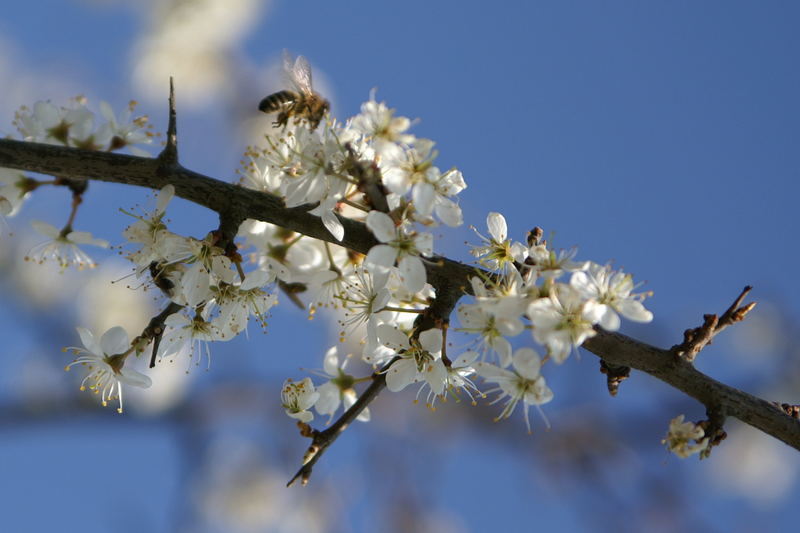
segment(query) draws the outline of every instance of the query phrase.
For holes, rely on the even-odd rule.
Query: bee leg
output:
[[[289,113],[286,111],[281,111],[278,116],[275,122],[273,122],[273,126],[276,127],[286,126],[289,118]]]

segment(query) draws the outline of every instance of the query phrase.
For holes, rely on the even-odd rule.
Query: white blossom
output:
[[[407,235],[401,227],[397,227],[390,217],[386,214],[378,211],[370,211],[366,220],[366,224],[381,244],[372,246],[363,263],[388,271],[397,261],[402,280],[410,292],[416,292],[421,291],[426,282],[426,274],[424,264],[418,255],[431,256],[433,252],[432,235],[428,233],[423,233],[412,236]]]
[[[472,228],[485,244],[477,246],[473,246],[469,253],[478,258],[480,264],[494,270],[506,270],[513,267],[514,261],[521,262],[525,260],[526,251],[522,243],[512,242],[508,237],[506,220],[501,213],[492,212],[487,215],[487,226],[491,237],[485,237]]]
[[[110,244],[102,239],[96,239],[89,232],[73,231],[68,228],[60,230],[48,223],[40,221],[31,221],[32,226],[39,232],[51,239],[32,248],[25,259],[41,264],[46,261],[51,260],[58,264],[62,271],[71,265],[75,265],[79,269],[96,267],[96,263],[83,251],[78,246],[89,245],[107,248]]]
[[[216,325],[209,321],[209,308],[205,308],[200,312],[195,312],[193,319],[180,312],[168,316],[165,321],[165,326],[168,328],[164,334],[159,348],[158,357],[163,358],[171,358],[188,351],[190,360],[197,354],[197,359],[195,364],[199,366],[202,356],[205,355],[207,362],[207,370],[211,366],[211,350],[209,344],[214,341],[220,341],[229,340],[233,336],[223,334]]]
[[[585,269],[589,262],[575,262],[573,259],[577,253],[577,249],[561,250],[557,253],[553,250],[548,249],[545,244],[535,244],[529,248],[527,255],[528,255],[527,265],[532,265],[541,277],[550,280],[555,280],[562,276],[564,272],[573,272]]]
[[[584,307],[585,302],[577,291],[570,286],[557,284],[551,291],[549,296],[537,299],[529,305],[527,313],[534,325],[533,334],[536,341],[547,346],[550,355],[556,363],[562,363],[569,355],[573,349],[578,347],[587,339],[596,334],[592,326],[592,321],[586,315]]]
[[[324,373],[321,375],[329,380],[316,388],[320,396],[314,406],[318,414],[329,417],[328,424],[341,405],[346,411],[356,402],[357,398],[354,388],[355,378],[344,371],[348,361],[346,356],[340,364],[337,346],[333,346],[326,352],[323,363]],[[364,408],[356,419],[363,422],[368,422],[370,418],[369,408]]]
[[[388,108],[384,102],[377,103],[374,92],[370,95],[370,100],[361,105],[361,113],[352,118],[351,125],[354,130],[362,134],[373,138],[380,143],[382,142],[410,144],[414,141],[414,135],[404,133],[411,125],[411,121],[405,117],[393,117],[395,110]]]
[[[671,419],[668,432],[662,443],[666,445],[667,449],[681,458],[687,458],[692,455],[704,451],[709,446],[709,438],[705,436],[705,432],[703,428],[691,422],[684,422],[684,415],[680,415],[672,420]],[[693,440],[695,444],[689,444]]]
[[[304,423],[309,423],[314,417],[310,410],[321,396],[315,389],[311,378],[307,377],[299,382],[294,382],[290,380],[285,381],[281,391],[282,406],[283,406],[287,415]]]
[[[152,143],[154,135],[149,129],[148,119],[147,115],[132,117],[136,106],[136,101],[131,101],[125,109],[117,116],[107,102],[100,102],[100,111],[106,122],[99,128],[99,135],[103,138],[108,138],[112,150],[127,147],[136,155],[143,156],[149,156],[147,152],[141,149],[138,145],[148,145]]]
[[[570,283],[585,299],[590,300],[587,304],[588,309],[586,315],[595,323],[599,323],[605,330],[616,331],[620,325],[620,319],[618,313],[630,320],[638,322],[650,322],[653,317],[652,313],[645,309],[641,301],[645,296],[641,294],[630,294],[634,287],[631,275],[612,271],[610,267],[591,263],[585,271],[578,271],[573,274]]]
[[[418,338],[410,342],[408,336],[395,327],[388,325],[380,325],[378,329],[378,337],[383,345],[395,351],[398,358],[385,372],[387,388],[394,392],[398,392],[412,383],[424,380],[430,387],[433,394],[442,395],[447,378],[447,374],[442,365],[434,364],[440,358],[443,339],[441,329],[431,329],[421,332]]]
[[[435,143],[428,139],[416,139],[413,147],[402,147],[396,146],[392,151],[384,151],[380,166],[383,176],[384,183],[391,192],[402,196],[408,193],[411,189],[419,184],[435,182],[440,173],[438,168],[432,165],[437,155],[437,151],[433,149]]]
[[[528,414],[528,405],[534,405],[539,406],[552,400],[553,394],[540,374],[541,364],[541,357],[532,348],[519,348],[513,355],[513,370],[504,369],[488,363],[477,363],[476,368],[477,374],[490,383],[495,383],[499,386],[486,392],[489,394],[496,392],[500,393],[492,403],[496,403],[507,397],[502,413],[494,420],[509,418],[518,403],[522,401],[526,424],[529,434],[531,430]]]
[[[131,348],[128,336],[124,329],[118,326],[107,330],[98,341],[89,330],[82,328],[77,329],[84,347],[67,348],[77,355],[76,359],[64,368],[68,370],[75,365],[85,366],[88,372],[81,382],[80,390],[89,389],[100,396],[102,405],[106,406],[109,401],[118,399],[118,412],[123,413],[122,384],[143,388],[147,388],[152,384],[149,377],[137,371],[124,366],[127,355]]]

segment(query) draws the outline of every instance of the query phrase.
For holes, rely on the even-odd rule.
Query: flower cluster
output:
[[[61,145],[93,150],[115,151],[127,147],[135,154],[145,156],[149,155],[138,146],[153,143],[154,134],[146,116],[134,116],[136,102],[131,101],[122,113],[117,116],[107,102],[100,102],[100,117],[87,107],[87,99],[83,96],[72,99],[68,106],[58,106],[48,101],[38,101],[31,108],[24,106],[17,111],[13,122],[23,140],[27,141]]]
[[[422,329],[416,320],[436,296],[427,274],[437,263],[431,227],[441,224],[455,228],[464,222],[457,197],[467,186],[458,169],[439,170],[433,141],[417,137],[409,131],[412,121],[374,99],[374,93],[358,115],[342,123],[326,115],[324,121],[300,116],[266,135],[263,146],[248,148],[240,182],[245,187],[279,196],[288,208],[303,206],[320,220],[331,236],[326,242],[261,221],[245,220],[233,242],[214,231],[202,238],[183,236],[169,230],[164,216],[175,189],[168,185],[159,192],[155,210],[128,214],[136,220],[123,232],[136,275],[147,278],[180,310],[165,318],[156,357],[173,359],[187,353],[191,361],[210,360],[210,342],[229,340],[247,329],[250,319],[265,326],[267,314],[278,302],[278,291],[314,316],[322,310],[338,318],[341,341],[349,340],[359,353],[342,357],[334,346],[324,356],[321,385],[309,378],[285,381],[281,394],[286,414],[308,424],[315,412],[331,421],[336,412],[356,404],[358,384],[382,375],[390,392],[398,392],[414,385],[432,410],[437,399],[475,400],[497,393],[492,402],[504,405],[497,419],[508,418],[521,403],[529,431],[528,409],[551,401],[554,395],[541,372],[549,361],[559,365],[600,327],[616,331],[624,318],[641,322],[652,320],[630,275],[603,265],[575,261],[575,250],[557,251],[541,238],[542,230],[532,231],[524,243],[510,239],[505,218],[497,212],[487,216],[488,235],[469,250],[477,262],[468,290],[474,298],[457,308],[458,324],[449,329],[441,321]],[[143,122],[113,115],[105,104],[100,108],[107,122],[95,129],[93,116],[79,100],[66,109],[44,102],[18,112],[16,124],[24,139],[97,149],[113,149],[149,141]],[[75,362],[91,364],[88,380],[107,398],[121,395],[121,383],[143,386],[123,367],[128,353],[141,353],[152,338],[143,336],[123,348],[121,332],[114,330],[114,350],[97,344],[88,332],[80,332],[86,347]],[[65,234],[47,226],[42,231],[53,235],[54,243],[44,247],[45,254],[64,258],[68,251],[81,259],[76,244],[97,242],[77,232]],[[376,241],[364,256],[335,243],[346,241],[344,218],[364,224]],[[25,192],[12,177],[3,179],[6,203],[0,203],[4,212],[13,211]],[[512,348],[512,341],[526,329],[541,348]],[[458,348],[446,338],[449,330],[469,339]],[[361,359],[363,378],[347,366],[352,359]],[[369,421],[369,410],[362,409],[357,419]],[[479,378],[490,387],[482,392],[475,380]]]
[[[573,350],[594,334],[597,325],[613,331],[620,327],[620,316],[645,323],[653,317],[641,304],[644,294],[635,294],[631,276],[590,262],[575,262],[575,250],[556,252],[538,237],[523,243],[510,240],[504,216],[492,212],[487,219],[489,236],[470,250],[484,269],[472,279],[473,302],[458,308],[459,331],[473,336],[473,348],[453,358],[447,355],[442,329],[415,330],[405,316],[419,312],[433,292],[427,283],[426,266],[433,256],[433,236],[424,229],[440,222],[453,227],[463,223],[456,196],[467,187],[459,170],[442,172],[435,164],[434,142],[417,138],[408,131],[412,123],[372,97],[356,117],[342,123],[330,120],[316,130],[302,121],[266,137],[266,147],[249,149],[242,182],[245,186],[280,195],[289,207],[310,204],[335,239],[342,241],[345,232],[339,216],[363,221],[378,242],[365,257],[354,256],[335,246],[296,235],[263,223],[252,222],[242,233],[255,249],[254,261],[274,272],[283,285],[308,287],[312,315],[318,308],[332,308],[341,312],[342,339],[349,337],[361,344],[361,360],[384,373],[389,391],[399,391],[416,382],[427,392],[426,404],[432,407],[437,398],[453,396],[484,397],[471,379],[479,377],[498,386],[491,390],[507,400],[500,418],[507,418],[521,399],[527,416],[527,406],[544,404],[554,397],[539,370],[547,360],[562,364]],[[530,347],[512,354],[511,339],[527,328],[545,349],[544,358]],[[325,403],[317,412],[332,416],[329,404]],[[357,379],[347,375],[347,384]]]
[[[17,111],[13,122],[22,140],[92,150],[115,151],[127,148],[136,155],[149,156],[140,146],[152,144],[155,136],[146,116],[133,116],[136,104],[133,100],[118,116],[107,102],[101,102],[99,116],[88,108],[86,97],[76,97],[66,106],[58,106],[48,101],[37,101],[31,108],[24,106]],[[80,269],[97,265],[80,246],[89,245],[108,248],[108,241],[94,238],[89,232],[73,230],[72,223],[83,193],[88,185],[85,181],[57,178],[51,181],[38,181],[19,172],[0,168],[0,216],[13,216],[18,212],[22,204],[32,191],[43,185],[61,185],[69,188],[73,194],[73,209],[68,223],[60,230],[49,223],[37,221],[33,222],[34,229],[50,239],[33,248],[26,258],[37,263],[53,261],[63,270],[73,265]]]
[[[203,346],[210,363],[210,352],[205,342],[229,340],[247,329],[248,321],[252,318],[264,327],[269,309],[278,303],[272,287],[276,275],[267,269],[255,268],[245,274],[239,254],[227,254],[220,246],[218,232],[211,232],[203,239],[182,236],[169,230],[163,218],[168,204],[174,194],[174,189],[170,184],[160,191],[154,211],[140,215],[128,213],[137,220],[123,231],[123,235],[134,248],[128,255],[128,259],[134,263],[137,274],[150,276],[154,284],[175,303],[184,308],[166,319],[167,331],[160,346],[160,357],[170,357],[187,349],[190,355],[204,351],[195,349]]]

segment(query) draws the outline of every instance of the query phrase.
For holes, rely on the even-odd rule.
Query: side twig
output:
[[[748,312],[754,308],[756,303],[752,302],[743,306],[740,304],[751,290],[752,286],[746,286],[730,307],[726,310],[720,318],[713,314],[704,314],[704,324],[696,328],[688,329],[684,332],[684,341],[680,344],[672,347],[672,353],[692,363],[697,355],[706,345],[710,344],[715,336],[729,326],[744,319]]]

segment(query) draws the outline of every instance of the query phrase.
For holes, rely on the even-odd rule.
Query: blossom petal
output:
[[[487,343],[497,354],[501,367],[506,368],[512,363],[512,348],[510,342],[506,339],[502,337],[495,337],[491,339]]]
[[[450,227],[457,227],[463,224],[463,215],[459,204],[449,199],[440,197],[437,201],[434,209],[436,214],[443,223]]]
[[[442,330],[435,328],[431,328],[420,333],[419,338],[420,346],[425,350],[431,353],[438,353],[442,350],[443,340]]]
[[[337,241],[342,241],[344,234],[344,227],[333,211],[327,210],[322,212],[321,217],[323,224]]]
[[[381,244],[372,247],[368,253],[364,261],[367,266],[372,265],[378,267],[388,268],[393,266],[397,257],[397,250],[390,246]]]
[[[60,230],[59,230],[54,226],[46,222],[36,220],[32,220],[31,223],[35,230],[44,235],[52,239],[58,238],[60,234]]]
[[[100,346],[104,355],[115,355],[125,352],[130,346],[128,335],[124,328],[117,326],[110,329],[104,333],[100,340]]]
[[[333,377],[337,376],[339,366],[338,349],[336,346],[332,346],[326,353],[324,357],[323,364],[323,368],[326,374]]]
[[[463,353],[457,358],[453,362],[453,367],[465,367],[471,365],[479,356],[479,352],[471,350]]]
[[[117,379],[122,383],[128,385],[146,389],[150,387],[152,383],[152,381],[150,377],[133,369],[123,368],[119,374],[117,374]]]
[[[424,288],[426,281],[426,274],[424,266],[421,259],[415,256],[411,256],[400,259],[399,268],[401,275],[401,279],[409,292],[416,293]]]
[[[432,213],[435,199],[436,198],[434,186],[426,181],[415,185],[412,190],[412,201],[417,212],[424,217],[428,216]]]
[[[407,359],[401,359],[392,364],[386,373],[386,380],[387,388],[393,392],[398,392],[406,387],[417,379],[417,374],[416,364],[413,360]]]
[[[168,204],[174,196],[175,192],[174,185],[168,184],[162,188],[158,194],[156,213],[164,213]]]
[[[507,239],[507,226],[506,221],[502,214],[495,212],[490,212],[487,217],[487,224],[490,234],[495,241],[502,242]]]
[[[529,380],[533,380],[539,377],[541,366],[541,358],[537,352],[531,348],[523,347],[515,351],[513,358],[513,365],[516,371],[522,376]]]
[[[420,233],[414,240],[414,244],[418,252],[423,256],[430,257],[433,253],[433,235],[430,233]]]
[[[619,309],[620,313],[628,319],[638,322],[650,322],[653,318],[653,314],[644,307],[642,303],[636,300],[623,300],[620,304]]]
[[[76,329],[81,339],[82,343],[88,352],[98,356],[103,356],[103,351],[101,346],[98,340],[94,336],[92,332],[85,328],[81,327],[77,327]]]
[[[339,407],[341,400],[339,388],[334,384],[329,381],[317,388],[317,390],[319,397],[313,408],[321,415],[333,415]]]
[[[509,379],[513,377],[513,373],[490,363],[482,362],[478,362],[475,366],[476,374],[485,379],[493,381]]]
[[[385,213],[373,210],[368,213],[366,220],[366,225],[380,242],[385,243],[395,240],[397,233],[395,225],[392,219]]]
[[[410,344],[407,335],[395,327],[387,324],[382,324],[377,327],[377,333],[380,343],[395,350],[410,349]]]

